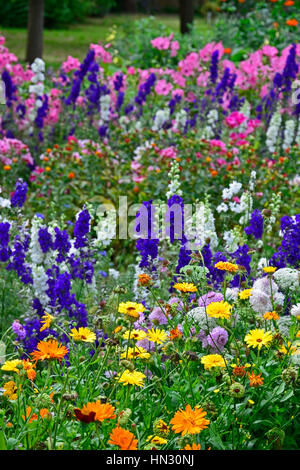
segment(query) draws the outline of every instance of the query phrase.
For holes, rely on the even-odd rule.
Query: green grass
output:
[[[106,38],[110,33],[110,28],[115,24],[120,31],[127,23],[146,17],[146,15],[122,15],[109,15],[104,18],[89,18],[84,23],[70,26],[68,29],[54,30],[44,30],[44,55],[43,57],[47,64],[56,68],[70,55],[81,60],[85,57],[90,43],[105,42]],[[26,42],[26,29],[8,28],[2,28],[0,25],[0,33],[6,37],[6,45],[12,53],[16,55],[22,63],[24,61]],[[179,17],[176,15],[160,15],[156,17],[158,21],[164,23],[170,31],[179,32]],[[195,23],[195,29],[203,35],[210,34],[213,26],[207,24],[204,19],[196,18]]]

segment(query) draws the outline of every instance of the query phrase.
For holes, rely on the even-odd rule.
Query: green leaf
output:
[[[210,428],[210,441],[214,447],[215,448],[218,450],[225,450],[225,447],[214,423],[211,423]]]
[[[293,396],[294,394],[293,390],[289,390],[291,391],[288,391],[280,401],[281,403],[287,400]]]
[[[4,434],[4,432],[2,431],[0,431],[0,450],[7,450],[6,441]]]

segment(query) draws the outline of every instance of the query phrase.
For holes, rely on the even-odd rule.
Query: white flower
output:
[[[251,306],[256,313],[259,313],[263,314],[267,312],[272,310],[272,304],[270,296],[264,292],[260,290],[256,289],[257,290],[252,290],[251,297],[250,295],[249,301]]]
[[[218,213],[225,212],[225,214],[228,210],[228,207],[224,202],[222,203],[218,206],[217,207],[216,209]]]
[[[293,306],[292,305],[291,311],[291,315],[296,317],[296,318],[300,320],[300,303],[297,304]]]
[[[285,291],[289,290],[294,291],[298,289],[300,285],[299,281],[300,275],[300,274],[297,270],[289,268],[281,268],[276,271],[273,275],[273,277],[276,282],[277,283],[281,290]]]
[[[200,327],[202,329],[207,332],[216,326],[216,322],[214,318],[208,317],[208,316],[205,311],[205,307],[197,307],[187,312],[187,317],[191,320],[195,321]]]

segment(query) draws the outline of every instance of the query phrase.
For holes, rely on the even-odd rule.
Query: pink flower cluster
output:
[[[3,139],[0,139],[0,161],[5,165],[11,165],[18,158],[28,164],[32,165],[34,162],[29,149],[24,143],[17,139],[13,139],[4,137]]]

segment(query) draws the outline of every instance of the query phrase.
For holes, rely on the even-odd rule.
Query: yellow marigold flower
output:
[[[133,329],[131,330],[132,331],[128,330],[123,334],[123,338],[127,340],[130,338],[131,339],[137,341],[139,341],[146,338],[147,337],[147,333],[143,330],[137,329]]]
[[[169,427],[166,422],[165,422],[161,419],[154,421],[153,428],[154,432],[164,435],[168,435],[169,433]]]
[[[143,382],[146,377],[143,373],[136,371],[129,371],[127,368],[123,373],[119,375],[116,379],[119,383],[123,383],[124,387],[126,385],[135,385],[141,387],[143,387],[144,383],[145,382]]]
[[[201,450],[201,444],[195,444],[193,441],[192,446],[188,444],[182,449],[180,450]]]
[[[172,429],[175,433],[179,433],[183,436],[187,434],[197,434],[201,432],[201,430],[206,429],[210,423],[210,421],[203,417],[207,414],[202,408],[196,406],[194,411],[188,403],[185,410],[180,409],[176,411],[174,416],[169,423],[173,424]]]
[[[279,348],[279,352],[280,352],[286,355],[296,355],[300,354],[300,348],[299,350],[300,344],[300,343],[297,343],[293,345],[290,341],[288,341],[287,346],[283,345]]]
[[[300,338],[300,331],[299,329],[296,335],[297,338]]]
[[[96,340],[96,334],[86,327],[79,327],[79,329],[74,328],[72,329],[71,330],[70,336],[72,337],[74,341],[80,341],[92,343]]]
[[[188,283],[182,282],[184,283],[177,283],[173,285],[173,288],[185,293],[191,292],[195,292],[197,291],[197,287],[192,283]]]
[[[44,316],[42,316],[41,322],[43,325],[40,329],[40,331],[45,331],[43,330],[48,329],[55,319],[55,317],[46,312]]]
[[[143,359],[147,359],[151,357],[150,353],[147,352],[144,348],[140,347],[134,347],[136,348],[129,347],[127,353],[125,350],[125,352],[121,354],[121,358],[129,359],[138,358]]]
[[[148,339],[154,343],[161,344],[164,342],[165,342],[168,340],[168,336],[166,332],[164,330],[158,329],[150,329],[152,330],[148,330]]]
[[[149,442],[149,441],[154,444],[159,445],[163,445],[168,443],[169,442],[165,439],[159,436],[155,436],[151,435],[147,438],[147,442]]]
[[[276,267],[268,266],[266,267],[264,267],[263,270],[266,274],[267,273],[271,274],[275,272],[277,268]]]
[[[252,289],[246,289],[238,293],[239,298],[245,300],[243,299],[247,299],[251,296],[252,290]]]
[[[206,307],[206,311],[208,316],[213,318],[230,319],[230,318],[232,311],[232,306],[227,302],[221,301],[219,302],[212,302]]]
[[[278,320],[280,318],[278,314],[274,311],[270,312],[267,312],[263,315],[264,319],[269,320]]]
[[[16,372],[18,375],[20,367],[17,366],[22,366],[23,364],[22,360],[16,359],[14,360],[9,360],[5,362],[1,368],[3,370],[9,372]]]
[[[4,391],[3,395],[7,397],[9,400],[13,400],[12,401],[17,399],[17,386],[15,382],[13,381],[9,381],[5,383],[4,383],[3,387],[5,391]]]
[[[122,329],[122,327],[121,326],[117,326],[113,331],[114,335],[115,334],[119,333]]]
[[[202,356],[201,361],[202,364],[204,364],[204,368],[207,370],[212,368],[213,367],[226,367],[226,363],[222,356],[218,354],[212,354],[210,355]]]
[[[252,348],[258,347],[259,351],[263,346],[268,346],[271,341],[272,341],[273,337],[271,332],[269,331],[265,332],[265,330],[263,329],[255,329],[249,331],[251,332],[247,334],[244,339],[247,344],[248,347],[254,347]]]
[[[119,313],[123,313],[123,314],[133,318],[139,318],[140,314],[141,313],[145,311],[145,308],[143,304],[138,303],[128,301],[130,302],[123,302],[119,304],[119,308],[118,309]]]
[[[214,267],[220,270],[229,271],[227,272],[235,273],[239,268],[237,264],[232,264],[234,263],[220,261],[214,265]]]

